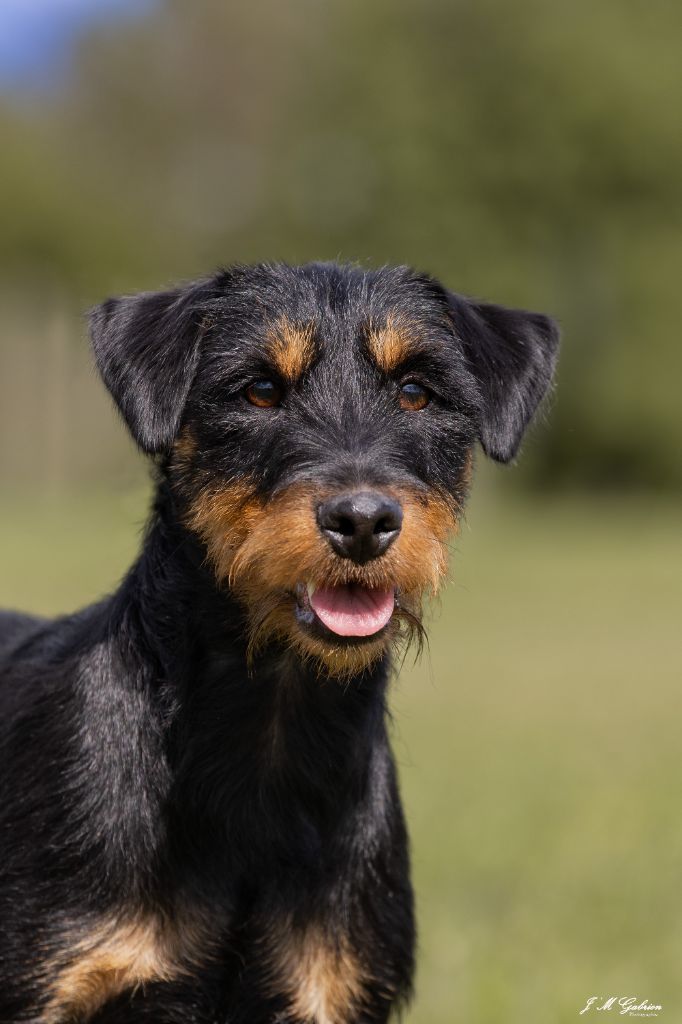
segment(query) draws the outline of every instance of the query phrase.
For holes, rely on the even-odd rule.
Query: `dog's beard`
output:
[[[398,593],[390,622],[377,638],[359,638],[356,644],[351,637],[344,644],[309,634],[302,629],[297,621],[295,594],[275,591],[248,608],[249,636],[247,651],[248,662],[252,665],[259,651],[272,641],[281,643],[321,674],[326,674],[345,679],[361,674],[389,654],[395,659],[403,659],[411,646],[419,654],[427,640],[422,620],[422,604],[416,597],[409,599]]]
[[[347,678],[362,672],[390,652],[401,654],[415,641],[418,649],[423,644],[422,601],[424,595],[437,593],[447,569],[447,540],[457,527],[457,506],[448,496],[395,489],[394,494],[404,508],[403,526],[399,537],[384,555],[361,566],[334,553],[318,528],[313,509],[328,496],[310,485],[296,485],[283,490],[266,502],[245,479],[226,484],[205,487],[190,501],[185,521],[204,540],[219,583],[227,584],[246,609],[248,624],[248,654],[251,662],[267,642],[278,641],[328,674]],[[310,586],[328,591],[343,587],[395,592],[395,603],[390,619],[376,634],[335,636],[333,630],[307,629],[297,616],[297,589]]]

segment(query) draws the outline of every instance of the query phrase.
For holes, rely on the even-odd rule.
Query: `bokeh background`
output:
[[[417,994],[407,1024],[526,1024],[574,1020],[590,995],[631,995],[663,1005],[662,1019],[682,1020],[682,752],[680,741],[682,662],[681,412],[682,8],[665,0],[513,0],[256,0],[248,5],[198,0],[0,0],[0,603],[50,613],[64,612],[111,589],[136,551],[148,497],[146,469],[128,441],[91,366],[81,311],[107,295],[166,285],[238,260],[331,258],[413,264],[467,294],[552,312],[564,326],[564,345],[556,394],[513,470],[480,466],[474,498],[454,552],[453,583],[432,616],[430,653],[415,667],[408,662],[395,686],[395,742],[411,824],[421,935]]]

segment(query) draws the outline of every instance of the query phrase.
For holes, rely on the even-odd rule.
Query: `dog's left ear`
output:
[[[524,433],[552,381],[558,353],[559,329],[555,321],[545,315],[471,300],[448,292],[448,300],[455,333],[461,343],[468,368],[476,380],[480,396],[479,438],[486,455],[503,463],[509,462],[517,452]]]
[[[138,445],[146,454],[156,454],[167,450],[175,438],[188,394],[197,369],[203,322],[210,299],[215,293],[215,281],[202,281],[172,290],[107,300],[91,311],[89,320],[91,337],[98,368],[107,387]]]

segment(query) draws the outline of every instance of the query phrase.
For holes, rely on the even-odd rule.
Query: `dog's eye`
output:
[[[267,408],[277,406],[281,400],[282,394],[282,390],[280,386],[272,380],[262,379],[254,382],[246,388],[245,394],[249,402],[254,405],[261,408]]]
[[[430,403],[431,395],[427,388],[415,382],[406,382],[401,386],[399,398],[400,404],[403,409],[411,411],[420,411]]]

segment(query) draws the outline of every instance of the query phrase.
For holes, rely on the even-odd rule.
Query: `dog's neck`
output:
[[[190,862],[201,846],[202,872],[211,853],[205,837],[214,836],[213,855],[220,861],[229,846],[231,858],[245,858],[244,869],[256,859],[297,863],[300,869],[318,862],[323,848],[337,858],[355,840],[364,806],[381,798],[391,781],[385,722],[386,663],[379,663],[372,671],[344,682],[325,676],[279,645],[267,646],[248,664],[244,614],[228,590],[218,586],[198,542],[178,525],[163,499],[158,501],[140,558],[114,600],[114,643],[135,634],[135,658],[143,651],[137,684],[156,709],[169,770],[169,836]],[[242,844],[220,843],[221,836],[243,836]]]

